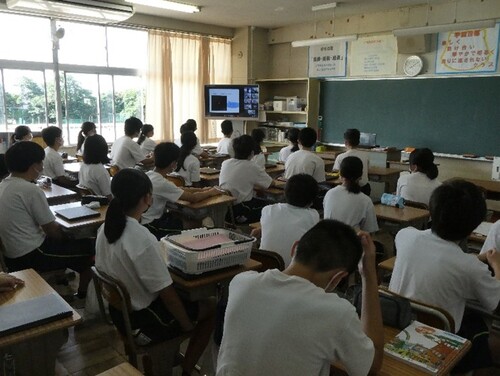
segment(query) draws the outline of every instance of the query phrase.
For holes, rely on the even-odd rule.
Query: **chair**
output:
[[[116,165],[111,165],[108,171],[109,171],[110,176],[112,177],[114,176],[119,172],[120,168]]]
[[[409,200],[405,200],[404,202],[406,207],[407,206],[422,209],[429,210],[429,208],[427,204],[419,202]]]
[[[129,293],[125,287],[121,282],[98,270],[93,265],[92,270],[92,275],[101,314],[103,318],[106,322],[111,323],[106,314],[103,298],[112,306],[122,313],[125,328],[125,333],[120,333],[130,363],[137,368],[138,364],[138,355],[142,355],[142,362],[145,375],[171,375],[172,368],[174,365],[174,358],[178,354],[180,344],[190,336],[185,334],[158,344],[146,346],[138,346],[135,342],[131,325],[130,316],[132,310]]]
[[[95,193],[92,189],[85,186],[81,184],[77,184],[76,187],[81,197],[89,195],[95,195]]]
[[[277,269],[281,271],[285,270],[285,264],[283,258],[277,252],[265,250],[251,250],[251,258],[262,263],[262,266],[259,271],[264,271],[270,269]]]
[[[183,177],[178,175],[168,175],[164,177],[178,187],[184,187],[185,185],[185,181]]]

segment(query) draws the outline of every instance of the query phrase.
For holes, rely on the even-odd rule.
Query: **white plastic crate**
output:
[[[251,248],[255,238],[234,232],[226,229],[220,228],[209,229],[205,228],[198,228],[200,229],[187,230],[178,235],[169,235],[161,239],[161,243],[167,257],[168,264],[178,269],[187,274],[198,274],[223,268],[243,264],[250,256]]]

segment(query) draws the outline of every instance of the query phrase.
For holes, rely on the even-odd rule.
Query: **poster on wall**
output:
[[[396,75],[397,53],[397,39],[391,35],[376,36],[360,38],[356,41],[352,42],[349,61],[350,73],[351,76],[365,76]]]
[[[446,74],[495,72],[497,67],[499,30],[499,23],[494,28],[490,28],[460,31],[440,32],[438,38],[438,49],[436,57],[436,73]]]
[[[309,77],[321,78],[322,77],[342,77],[346,75],[346,66],[347,42],[338,42],[320,46],[313,46],[309,47]]]

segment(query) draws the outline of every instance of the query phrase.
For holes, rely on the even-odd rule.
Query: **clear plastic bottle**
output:
[[[3,364],[3,375],[6,376],[14,376],[16,375],[15,370],[15,360],[14,355],[10,354],[11,353],[7,353],[4,355]]]

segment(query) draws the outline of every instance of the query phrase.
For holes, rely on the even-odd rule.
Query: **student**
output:
[[[434,162],[434,156],[431,150],[427,148],[422,148],[412,151],[409,158],[410,166],[410,174],[402,174],[398,180],[397,185],[397,190],[396,194],[402,196],[404,199],[429,205],[429,201],[433,190],[442,184],[436,179],[438,175],[438,169]]]
[[[284,176],[287,180],[292,176],[299,173],[305,173],[313,176],[318,183],[325,182],[325,168],[324,161],[317,155],[311,152],[311,148],[315,145],[317,138],[316,131],[312,128],[307,127],[300,130],[298,140],[300,149],[289,156],[285,163],[285,171]]]
[[[193,186],[193,183],[199,183],[201,178],[200,177],[200,163],[199,159],[192,154],[192,150],[196,147],[197,141],[196,135],[192,132],[187,132],[181,135],[181,139],[182,147],[181,145],[179,157],[175,171],[174,169],[175,173],[183,177],[185,182],[186,187]]]
[[[241,273],[234,277],[229,286],[229,295],[224,325],[224,331],[217,363],[217,375],[273,375],[278,376],[329,375],[331,363],[341,363],[349,375],[367,375],[369,371],[375,372],[380,369],[383,356],[384,335],[378,296],[375,262],[375,247],[368,233],[358,235],[348,226],[337,221],[323,220],[305,233],[293,250],[294,256],[290,265],[282,272],[274,268],[261,273],[251,272]],[[352,304],[330,292],[356,268],[361,258],[361,266],[363,308],[360,320]]]
[[[66,175],[62,156],[57,152],[64,143],[64,140],[62,136],[62,130],[58,127],[54,126],[50,126],[42,130],[42,137],[47,146],[45,149],[45,157],[43,174],[49,177],[58,184],[65,187],[74,187],[77,183],[77,181],[69,179]]]
[[[197,129],[197,124],[195,120],[193,119],[189,119],[181,126],[180,131],[181,135],[186,132],[191,132],[195,133]],[[197,139],[197,144],[195,148],[193,150],[193,155],[197,156],[199,158],[207,158],[209,154],[202,149],[198,137]],[[181,143],[178,143],[179,146],[181,146]]]
[[[286,137],[291,145],[282,148],[279,153],[279,161],[284,162],[286,162],[287,158],[294,152],[299,150],[298,139],[299,133],[299,129],[295,128],[290,128],[286,133]]]
[[[175,202],[180,199],[192,202],[198,202],[210,197],[223,194],[223,192],[215,188],[183,188],[177,187],[171,182],[166,179],[167,175],[173,172],[176,167],[180,152],[179,147],[173,143],[167,142],[163,142],[156,146],[154,152],[155,167],[153,171],[148,171],[147,174],[152,183],[153,188],[152,192],[153,198],[150,208],[143,214],[141,223],[144,225],[159,239],[171,233],[182,229],[182,223],[169,213],[165,213],[165,206],[167,202]]]
[[[319,215],[316,210],[310,208],[314,200],[318,193],[318,186],[316,181],[310,175],[304,174],[298,174],[291,177],[287,182],[285,188],[285,197],[286,203],[281,203],[265,206],[262,211],[261,220],[261,238],[260,249],[274,251],[280,254],[285,262],[285,266],[289,265],[291,261],[291,250],[294,242],[299,240],[309,229],[319,222]]]
[[[491,227],[489,231],[480,253],[482,254],[486,254],[489,250],[493,249],[497,251],[498,252],[500,252],[500,220],[497,220]]]
[[[133,139],[139,136],[143,125],[142,121],[139,118],[131,117],[125,121],[124,128],[125,135],[117,139],[112,146],[110,155],[113,161],[113,163],[121,169],[130,167],[134,167],[137,163],[141,163],[147,166],[151,166],[154,162],[152,157],[147,157],[145,152],[140,147]]]
[[[254,128],[251,133],[251,137],[253,138],[255,144],[254,151],[254,155],[252,159],[253,162],[255,163],[261,168],[265,170],[266,159],[261,147],[262,142],[265,138],[265,134],[263,130],[259,128]]]
[[[485,200],[480,190],[474,184],[461,180],[457,180],[442,185],[435,189],[430,200],[430,212],[432,219],[432,229],[422,231],[409,227],[398,232],[395,242],[398,253],[389,287],[390,290],[409,298],[440,307],[450,313],[454,320],[456,333],[472,341],[472,348],[455,370],[460,373],[476,368],[487,367],[491,364],[491,355],[488,345],[488,330],[480,317],[473,315],[463,316],[467,299],[477,299],[486,310],[493,311],[500,301],[500,253],[491,251],[479,256],[464,253],[458,244],[465,239],[484,219],[486,212]],[[493,269],[494,276],[489,272],[487,263]]]
[[[154,136],[154,127],[150,124],[144,124],[141,129],[141,132],[137,142],[141,147],[141,148],[146,155],[152,154],[156,145],[156,142],[150,138]]]
[[[335,160],[333,168],[333,171],[340,171],[340,165],[343,159],[348,156],[356,156],[362,161],[363,165],[363,170],[361,178],[359,184],[361,188],[361,192],[369,196],[371,192],[371,188],[368,182],[368,177],[369,161],[366,153],[355,149],[360,144],[360,131],[357,129],[347,129],[344,133],[344,140],[345,146],[347,150],[343,153],[338,155]]]
[[[159,242],[139,222],[142,214],[151,204],[153,199],[151,182],[142,171],[135,169],[125,169],[118,172],[112,180],[111,189],[114,197],[108,208],[104,225],[99,228],[96,243],[96,265],[97,269],[121,281],[129,292],[132,309],[130,317],[133,329],[140,329],[139,337],[143,343],[155,343],[179,336],[182,332],[193,332],[182,366],[183,371],[182,375],[190,375],[197,361],[208,343],[213,327],[213,319],[214,305],[210,302],[204,301],[196,303],[181,300],[176,292],[167,266],[162,256]],[[123,335],[124,325],[121,312],[110,305],[109,310],[114,323]]]
[[[217,148],[217,154],[226,154],[230,156],[230,157],[234,157],[234,151],[232,146],[232,142],[233,126],[232,121],[227,119],[221,122],[221,131],[224,136],[219,142]]]
[[[90,270],[94,248],[93,243],[86,239],[76,240],[67,238],[55,220],[42,190],[33,183],[43,171],[45,154],[41,146],[33,142],[26,141],[16,143],[8,149],[5,156],[10,175],[0,183],[0,237],[5,249],[5,261],[9,271],[15,271],[32,268],[40,272],[69,268],[80,273],[78,292],[78,297],[84,297],[91,277]]]
[[[31,130],[28,126],[24,125],[20,125],[15,128],[14,132],[11,137],[11,145],[17,142],[22,141],[30,141],[34,138],[33,137]]]
[[[348,156],[341,161],[340,168],[340,173],[342,185],[336,187],[329,190],[324,197],[324,218],[338,220],[349,225],[354,228],[358,229],[371,233],[378,231],[379,229],[373,203],[369,197],[361,193],[361,189],[359,185],[359,181],[362,175],[363,166],[362,162],[358,157],[352,156]]]
[[[106,196],[110,199],[112,198],[110,186],[110,176],[104,165],[105,164],[109,163],[108,152],[108,146],[105,139],[101,136],[96,134],[97,135],[88,136],[85,141],[85,146],[83,154],[83,162],[81,165],[79,173],[79,184],[92,190],[95,194],[99,195]]]
[[[2,272],[0,274],[0,292],[6,292],[14,290],[16,287],[24,285],[24,281],[12,275]]]
[[[84,153],[84,143],[86,138],[88,137],[96,134],[96,127],[95,123],[91,122],[84,122],[83,124],[82,122],[80,133],[79,131],[76,149],[76,155],[78,155],[82,156]]]
[[[235,157],[222,162],[219,180],[221,188],[230,192],[236,199],[233,209],[235,220],[239,223],[259,221],[262,209],[268,202],[258,198],[253,197],[254,185],[265,189],[271,186],[273,182],[272,178],[261,168],[251,161],[255,147],[255,143],[251,136],[247,135],[243,135],[233,140],[233,145]]]

